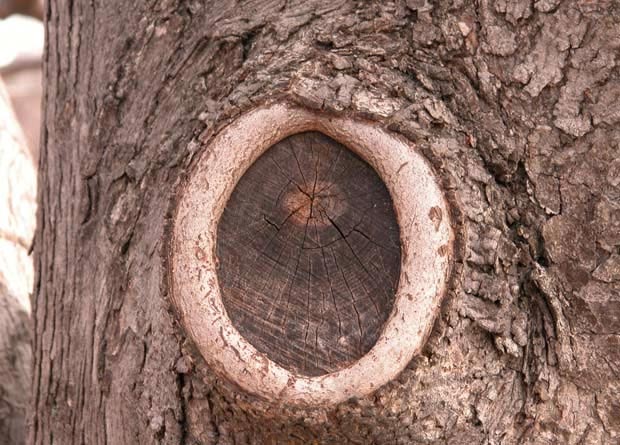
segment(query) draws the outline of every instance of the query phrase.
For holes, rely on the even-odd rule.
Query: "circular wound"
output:
[[[399,232],[390,195],[385,185],[371,166],[344,146],[320,132],[306,132],[290,136],[271,147],[248,169],[235,188],[220,220],[217,236],[218,277],[224,305],[233,324],[248,341],[273,361],[288,369],[304,375],[315,376],[332,372],[356,361],[371,349],[392,309],[400,268],[400,249]]]

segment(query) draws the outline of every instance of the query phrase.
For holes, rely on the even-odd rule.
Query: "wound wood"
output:
[[[224,305],[233,324],[248,341],[273,361],[290,370],[308,376],[322,375],[342,368],[359,359],[371,349],[391,311],[400,273],[400,251],[399,230],[388,190],[377,174],[367,163],[341,144],[317,131],[292,135],[271,147],[247,171],[236,186],[219,222],[217,236],[218,278]]]

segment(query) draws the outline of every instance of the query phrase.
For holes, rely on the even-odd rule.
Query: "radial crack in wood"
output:
[[[217,237],[217,253],[220,263],[218,274],[224,305],[233,324],[249,342],[275,362],[294,372],[310,376],[317,376],[338,370],[359,359],[371,349],[392,309],[400,271],[400,253],[399,230],[390,194],[378,175],[365,161],[334,140],[317,131],[293,135],[274,145],[251,166],[238,183],[220,220]]]

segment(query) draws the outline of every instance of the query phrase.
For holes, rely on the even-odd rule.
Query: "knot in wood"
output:
[[[171,295],[183,325],[209,366],[246,390],[270,401],[303,406],[324,406],[367,395],[395,377],[422,348],[431,329],[445,291],[453,254],[453,237],[448,208],[432,170],[412,144],[374,125],[345,117],[329,116],[286,104],[275,104],[249,112],[225,128],[211,141],[181,189],[172,229],[170,272]]]
[[[346,147],[319,132],[307,132],[293,135],[269,148],[247,171],[236,186],[220,220],[217,237],[218,277],[224,305],[234,326],[259,351],[287,369],[300,374],[315,376],[325,374],[347,366],[360,358],[371,349],[391,311],[400,270],[399,230],[390,195],[384,183],[370,166]]]

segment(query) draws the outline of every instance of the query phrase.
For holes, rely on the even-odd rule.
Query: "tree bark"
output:
[[[620,143],[619,82],[620,8],[612,1],[585,2],[564,0],[430,3],[424,0],[392,2],[314,1],[184,2],[172,0],[160,3],[60,1],[47,3],[44,111],[40,158],[39,209],[35,248],[33,408],[29,443],[176,444],[366,443],[614,444],[620,435]],[[329,114],[348,115],[370,120],[413,141],[433,166],[449,199],[455,223],[457,256],[448,293],[425,349],[397,378],[368,397],[351,400],[334,408],[305,409],[275,406],[245,393],[210,370],[182,329],[169,298],[167,267],[169,228],[177,200],[177,189],[216,133],[239,114],[271,101],[289,101]]]

